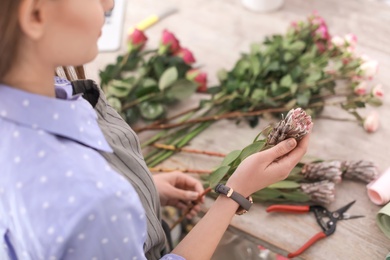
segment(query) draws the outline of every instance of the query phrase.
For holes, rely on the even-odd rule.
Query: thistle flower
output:
[[[293,109],[288,112],[287,116],[278,123],[273,129],[268,136],[268,144],[275,145],[286,139],[290,138],[294,138],[298,141],[302,139],[310,130],[312,125],[311,117],[301,108],[296,108],[298,109]]]
[[[335,199],[335,184],[326,180],[322,181],[313,183],[302,183],[301,182],[300,187],[303,193],[307,194],[313,202],[328,204],[334,201]]]
[[[324,161],[326,162],[313,163],[305,164],[301,172],[302,175],[308,180],[328,180],[332,182],[337,183],[341,182],[342,178],[341,179],[342,173],[341,169],[342,163],[339,161]]]
[[[380,174],[377,166],[372,162],[370,161],[361,160],[357,161],[346,161],[342,163],[343,177],[350,179],[359,180],[368,183],[377,178]]]

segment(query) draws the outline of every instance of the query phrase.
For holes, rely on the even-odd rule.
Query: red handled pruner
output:
[[[296,251],[292,253],[289,253],[287,257],[290,258],[296,257],[302,253],[317,241],[328,236],[332,235],[336,229],[336,225],[337,221],[341,220],[365,217],[361,215],[352,216],[345,212],[356,202],[354,200],[346,205],[337,210],[332,212],[326,209],[325,207],[317,205],[311,206],[287,205],[274,205],[270,206],[265,210],[268,212],[277,212],[296,213],[300,214],[301,213],[314,212],[317,222],[323,230],[315,235],[300,248]]]

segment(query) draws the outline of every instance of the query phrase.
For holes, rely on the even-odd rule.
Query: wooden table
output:
[[[390,92],[390,6],[381,1],[355,0],[287,0],[283,8],[277,12],[262,14],[249,11],[242,6],[239,0],[194,0],[190,1],[168,0],[164,1],[128,1],[123,39],[125,43],[127,29],[154,12],[158,12],[170,6],[177,7],[179,12],[167,18],[148,30],[149,46],[157,46],[162,31],[165,27],[175,33],[182,45],[192,50],[198,62],[209,75],[209,83],[216,83],[216,71],[221,68],[230,69],[243,51],[247,51],[250,43],[260,41],[267,35],[284,32],[291,21],[302,19],[314,10],[318,11],[327,21],[331,34],[343,35],[352,32],[358,36],[358,50],[372,57],[380,62],[380,70],[374,81],[383,83],[385,91]],[[356,204],[348,211],[352,214],[364,214],[365,218],[339,222],[335,234],[321,241],[300,256],[304,259],[383,259],[390,250],[390,240],[380,231],[375,222],[376,213],[380,208],[369,201],[364,183],[345,181],[337,186],[336,201],[328,207],[333,210],[353,200],[357,200]],[[381,119],[381,128],[377,133],[368,134],[355,124],[324,120],[316,120],[308,154],[325,159],[338,159],[353,160],[362,159],[373,160],[384,170],[390,166],[389,154],[390,126],[390,95],[386,94],[383,106],[378,109]],[[265,210],[266,204],[256,204],[247,215],[234,218],[230,229],[241,234],[254,241],[282,254],[296,250],[320,229],[311,214],[303,215],[267,214]],[[256,135],[267,124],[264,120],[257,129],[251,129],[244,124],[237,126],[230,121],[221,121],[214,124],[191,143],[191,147],[227,153],[235,149],[240,149],[251,142]],[[164,163],[165,166],[211,169],[219,164],[220,160],[202,156],[193,156],[179,154]],[[88,77],[98,80],[97,71],[113,60],[117,55],[125,52],[125,44],[117,53],[101,53],[93,63],[87,65]],[[335,108],[325,108],[324,115],[346,116],[344,112]],[[195,105],[199,97],[194,97],[191,101]],[[207,200],[206,207],[210,206],[213,201]]]

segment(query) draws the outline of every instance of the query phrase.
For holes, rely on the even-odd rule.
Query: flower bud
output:
[[[181,48],[180,50],[175,53],[175,56],[181,57],[185,63],[190,65],[196,61],[191,51],[186,48]]]
[[[365,95],[367,92],[367,82],[363,81],[359,83],[358,84],[354,89],[354,93],[357,95]]]
[[[206,92],[207,90],[207,74],[202,72],[197,69],[191,69],[193,70],[189,70],[186,74],[186,77],[187,79],[196,83],[198,87],[197,90],[199,92]]]
[[[384,93],[383,88],[381,84],[377,84],[376,87],[375,85],[371,92],[372,96],[381,100],[383,99],[384,95]]]
[[[369,79],[370,79],[377,73],[378,67],[378,62],[374,60],[369,60],[367,61],[366,61],[362,64],[361,64],[359,68],[360,72],[360,75]]]
[[[343,47],[345,43],[345,41],[342,37],[338,36],[333,36],[335,37],[332,37],[331,41],[334,46],[339,47]]]
[[[365,130],[369,133],[372,133],[376,131],[379,127],[379,117],[376,111],[373,111],[364,119],[363,126]]]
[[[161,54],[169,53],[173,53],[177,52],[180,48],[180,44],[178,40],[175,36],[174,34],[167,30],[164,30],[162,36],[160,43],[159,52]]]
[[[136,29],[135,28],[131,34],[129,34],[127,43],[128,47],[128,51],[130,52],[134,51],[138,51],[142,49],[145,45],[148,39],[143,32],[143,31]]]

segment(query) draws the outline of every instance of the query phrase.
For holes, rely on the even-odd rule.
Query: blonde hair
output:
[[[18,22],[18,9],[20,4],[22,0],[1,0],[0,3],[0,82],[11,67],[18,53],[19,42],[21,37],[22,32]]]

